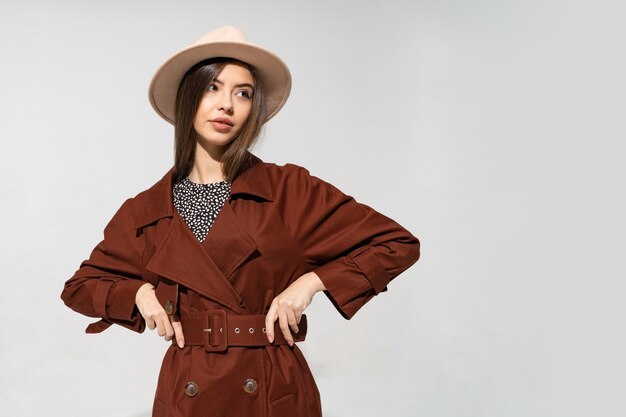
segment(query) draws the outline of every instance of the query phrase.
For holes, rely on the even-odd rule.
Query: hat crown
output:
[[[247,42],[247,38],[244,32],[240,29],[233,26],[222,26],[204,35],[196,41],[196,45],[197,45],[215,42]]]

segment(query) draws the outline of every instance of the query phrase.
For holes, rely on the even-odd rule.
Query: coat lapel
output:
[[[254,253],[258,251],[258,245],[249,233],[241,227],[228,200],[221,209],[216,218],[214,223],[211,227],[203,244],[205,250],[209,255],[227,279],[230,279],[235,270],[247,259]]]
[[[164,240],[148,263],[146,269],[159,275],[166,277],[208,297],[236,312],[241,312],[241,297],[232,287],[226,277],[213,261],[178,213],[174,213],[168,232]]]
[[[142,210],[136,224],[137,230],[166,218],[171,219],[163,232],[157,234],[156,250],[146,266],[147,270],[177,282],[219,303],[237,313],[243,313],[243,301],[241,295],[234,289],[229,280],[233,273],[245,260],[258,251],[258,246],[254,239],[242,226],[230,203],[234,199],[248,194],[271,202],[273,196],[269,188],[264,165],[260,159],[250,154],[256,162],[249,168],[237,176],[232,182],[230,199],[226,202],[218,214],[204,242],[199,242],[173,205],[172,184],[173,166],[162,179],[150,188],[137,196]]]

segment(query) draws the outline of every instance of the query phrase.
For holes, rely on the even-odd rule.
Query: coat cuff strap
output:
[[[109,320],[106,307],[106,303],[110,289],[113,285],[114,281],[106,279],[100,279],[97,285],[93,295],[93,303],[95,312],[97,316],[101,317],[105,320]]]
[[[371,248],[367,248],[367,249],[356,254],[349,254],[348,256],[357,266],[360,269],[371,284],[374,290],[375,294],[379,294],[382,291],[384,291],[390,280],[389,274],[386,270],[376,258]]]

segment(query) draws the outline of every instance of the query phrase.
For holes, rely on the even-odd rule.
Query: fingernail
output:
[[[184,344],[182,340],[179,340],[177,341],[179,348],[183,348]]]

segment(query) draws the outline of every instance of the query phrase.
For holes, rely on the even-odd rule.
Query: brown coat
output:
[[[181,317],[201,316],[203,311],[219,309],[230,315],[266,314],[273,298],[304,273],[314,270],[327,288],[326,294],[343,316],[349,320],[370,298],[387,289],[388,282],[417,262],[420,251],[419,240],[397,223],[294,164],[277,165],[256,158],[256,163],[233,180],[230,197],[219,213],[204,242],[198,241],[172,204],[172,168],[152,187],[125,201],[104,229],[104,237],[65,285],[61,296],[66,305],[78,312],[101,320],[88,326],[87,333],[99,333],[114,323],[141,333],[146,325],[134,302],[137,289],[147,280],[157,287],[157,297],[164,306],[170,300]],[[259,348],[231,347],[224,352],[206,352],[202,346],[185,346],[182,350],[173,344],[165,354],[154,399],[153,416],[265,416],[272,417],[321,416],[320,396],[311,372],[299,348],[282,345]],[[198,384],[197,396],[186,396],[185,387],[190,380]],[[257,382],[256,390],[250,394],[241,387],[249,377]]]

